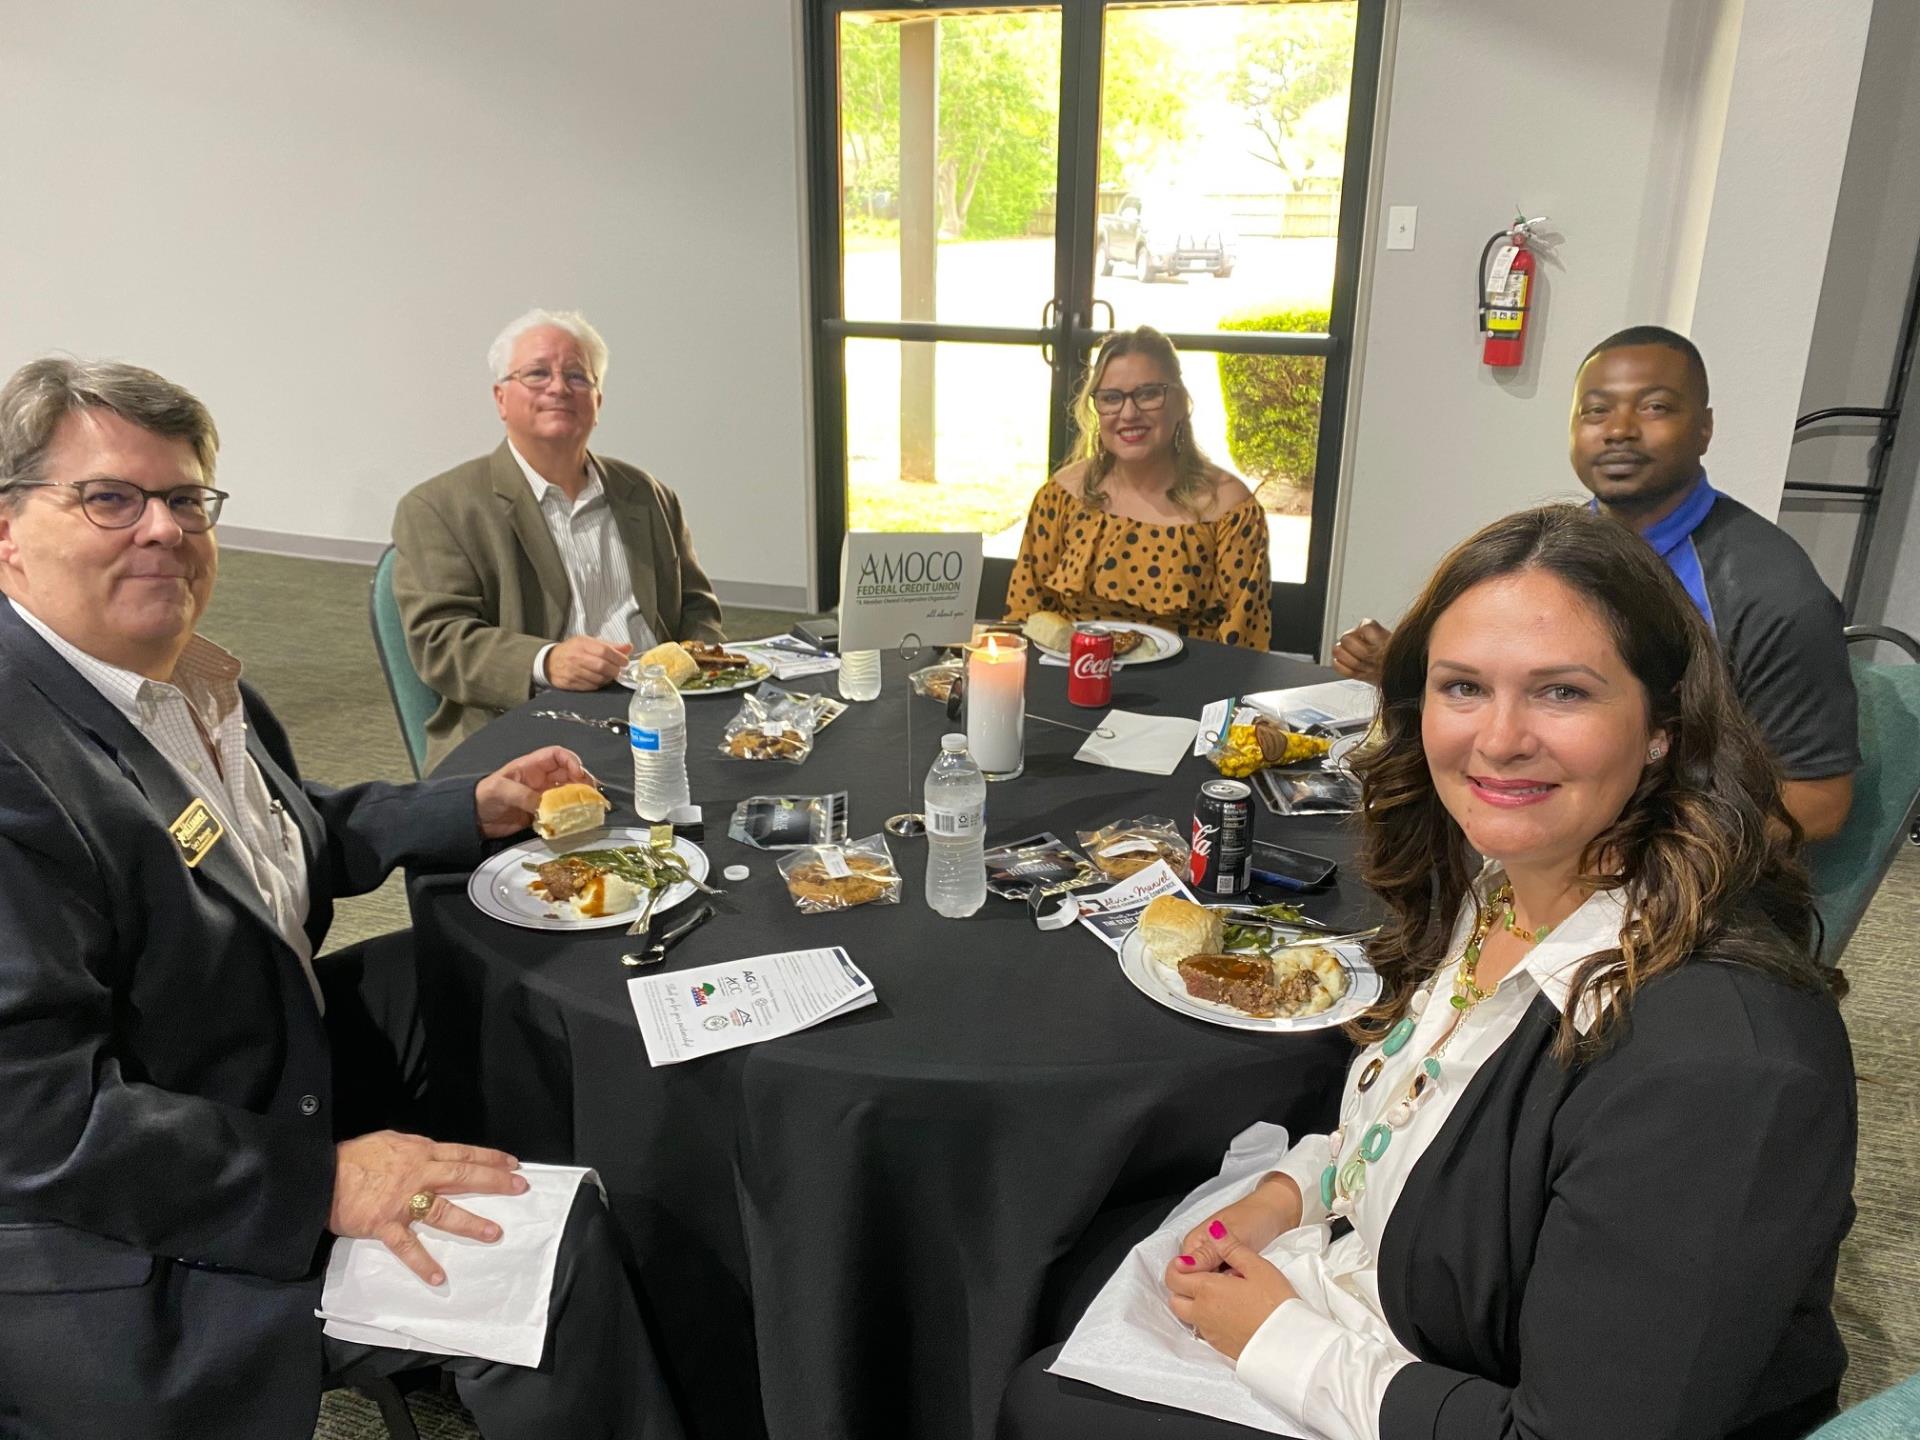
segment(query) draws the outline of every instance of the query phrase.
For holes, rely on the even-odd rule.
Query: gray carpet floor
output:
[[[1900,856],[1843,960],[1854,989],[1844,1005],[1860,1077],[1860,1148],[1855,1191],[1859,1214],[1841,1259],[1836,1310],[1852,1359],[1844,1394],[1850,1404],[1920,1369],[1920,1063],[1920,852],[1910,848]],[[204,631],[237,654],[287,726],[307,776],[334,784],[370,778],[411,778],[373,647],[368,620],[369,569],[229,551]],[[331,942],[339,945],[406,925],[404,899],[396,882],[373,895],[342,903]],[[376,1410],[357,1396],[335,1395],[324,1406],[316,1440],[372,1440],[385,1434]],[[427,1393],[412,1398],[423,1436],[443,1440],[475,1434],[452,1403]],[[740,637],[784,630],[796,616],[730,609],[728,631]]]

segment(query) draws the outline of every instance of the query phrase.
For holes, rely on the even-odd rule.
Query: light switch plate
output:
[[[1387,249],[1392,250],[1410,250],[1414,249],[1417,215],[1417,206],[1403,206],[1389,207],[1387,229]]]

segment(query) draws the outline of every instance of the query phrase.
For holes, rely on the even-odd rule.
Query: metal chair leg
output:
[[[393,1379],[383,1376],[363,1383],[355,1387],[378,1406],[391,1440],[419,1440],[419,1435],[406,1402]]]

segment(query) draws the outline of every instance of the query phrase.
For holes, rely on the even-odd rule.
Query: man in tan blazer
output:
[[[592,691],[612,682],[631,654],[665,640],[723,640],[721,608],[695,556],[677,495],[635,466],[590,453],[586,444],[597,421],[607,364],[606,344],[581,315],[535,310],[508,325],[489,350],[496,403],[507,437],[492,454],[466,462],[416,487],[400,503],[394,519],[395,589],[414,665],[442,701],[428,723],[428,769],[435,767],[460,740],[541,687]]]

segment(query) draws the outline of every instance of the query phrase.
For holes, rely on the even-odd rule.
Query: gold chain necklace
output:
[[[1497,990],[1497,984],[1482,991],[1474,981],[1481,950],[1503,906],[1511,906],[1511,888],[1505,885],[1480,912],[1456,969],[1449,1003],[1458,1013],[1422,1060],[1401,1097],[1382,1108],[1372,1123],[1361,1131],[1355,1154],[1342,1165],[1340,1158],[1345,1136],[1344,1127],[1328,1136],[1329,1162],[1319,1178],[1322,1202],[1331,1213],[1349,1211],[1365,1187],[1368,1167],[1384,1157],[1394,1133],[1410,1122],[1415,1106],[1441,1078],[1441,1059],[1469,1012]],[[1381,1053],[1368,1063],[1357,1082],[1357,1093],[1365,1093],[1376,1081],[1386,1061],[1406,1046],[1438,983],[1415,992],[1409,1003],[1409,1013],[1401,1017],[1379,1044]]]

